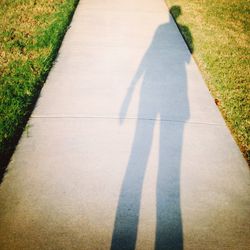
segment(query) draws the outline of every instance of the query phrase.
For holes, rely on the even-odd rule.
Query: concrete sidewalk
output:
[[[29,127],[23,135],[0,187],[0,249],[184,249],[250,249],[250,208],[249,169],[215,105],[197,67],[165,5],[163,0],[81,0],[77,9],[70,28],[66,35],[56,63],[48,78],[29,123]]]

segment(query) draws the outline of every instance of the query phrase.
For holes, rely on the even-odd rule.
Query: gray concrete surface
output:
[[[77,9],[70,28],[66,35],[56,63],[49,76],[31,118],[9,165],[0,189],[0,249],[167,249],[249,249],[250,243],[250,210],[249,169],[215,105],[197,67],[163,1],[159,0],[102,0],[81,0]]]

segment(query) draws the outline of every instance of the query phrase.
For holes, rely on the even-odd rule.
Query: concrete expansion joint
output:
[[[92,116],[74,115],[32,115],[31,118],[38,119],[97,119],[116,120],[136,120],[147,121],[166,122],[177,123],[192,124],[209,125],[220,126],[224,126],[224,124],[209,122],[203,122],[186,120],[182,120],[166,119],[152,118],[132,117],[126,117],[99,116]]]
[[[84,10],[84,12],[94,12],[94,13],[98,12],[102,12],[104,11],[109,12],[120,13],[118,12],[123,13],[128,13],[132,14],[130,13],[136,14],[140,13],[147,14],[157,14],[162,13],[166,14],[166,11],[162,10],[153,10],[155,11],[149,10],[142,10],[136,9],[138,10],[128,9],[113,9],[109,8],[111,9],[105,8],[89,8],[85,7]]]

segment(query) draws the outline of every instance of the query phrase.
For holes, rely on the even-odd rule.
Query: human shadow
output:
[[[136,83],[142,78],[138,115],[135,134],[129,159],[125,175],[121,189],[117,208],[111,246],[111,250],[122,249],[135,249],[136,244],[142,188],[153,137],[153,129],[156,122],[160,122],[160,133],[159,162],[157,178],[156,194],[156,224],[155,249],[183,249],[183,237],[180,198],[180,168],[184,123],[189,117],[189,109],[187,93],[187,79],[185,67],[190,61],[190,54],[176,34],[176,28],[173,20],[171,17],[169,22],[161,25],[157,29],[152,40],[151,44],[145,54],[132,80],[126,96],[121,107],[120,114],[120,121],[123,122],[126,116],[129,104],[133,94]],[[179,8],[179,15],[181,11],[180,7],[174,6],[175,14],[175,18],[179,17],[176,14]],[[190,31],[188,31],[189,38],[192,38]]]

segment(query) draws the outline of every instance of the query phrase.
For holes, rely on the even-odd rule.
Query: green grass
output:
[[[229,1],[225,0],[207,0],[203,1],[197,0],[166,0],[167,5],[172,11],[172,15],[175,17],[181,31],[188,45],[193,48],[193,54],[203,74],[205,80],[234,137],[248,161],[250,163],[250,64],[250,26],[249,22],[250,10],[250,0],[233,0]],[[177,18],[176,10],[178,10],[178,5],[183,13]],[[184,28],[188,27],[192,35],[192,39],[190,39],[190,35],[186,33]]]
[[[0,0],[0,171],[3,172],[11,154],[32,110],[41,88],[57,54],[60,44],[69,24],[77,4],[79,0],[46,0],[42,1],[30,0]]]

